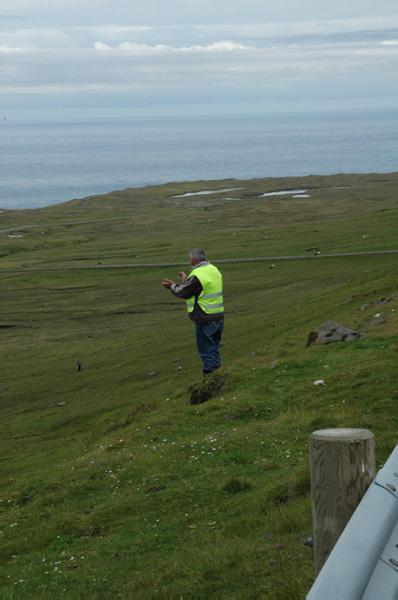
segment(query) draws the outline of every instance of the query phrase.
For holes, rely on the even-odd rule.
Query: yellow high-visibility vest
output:
[[[197,301],[201,309],[207,314],[218,314],[224,312],[223,301],[223,280],[220,271],[213,265],[209,263],[202,266],[196,267],[191,271],[190,276],[196,276],[199,280],[203,289]],[[187,309],[190,314],[194,309],[195,301],[195,297],[186,300]]]

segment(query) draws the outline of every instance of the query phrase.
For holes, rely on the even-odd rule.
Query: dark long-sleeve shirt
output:
[[[212,322],[222,321],[224,318],[224,313],[212,314],[207,314],[202,310],[197,301],[199,296],[203,290],[202,285],[199,280],[194,274],[188,278],[186,282],[182,284],[173,284],[170,289],[174,296],[179,298],[188,299],[193,297],[195,298],[194,309],[189,314],[190,319],[201,324],[206,324]]]

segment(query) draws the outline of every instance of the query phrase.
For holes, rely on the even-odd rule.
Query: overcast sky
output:
[[[245,114],[302,110],[398,107],[398,0],[251,0],[0,0],[0,117],[9,119],[140,116]]]

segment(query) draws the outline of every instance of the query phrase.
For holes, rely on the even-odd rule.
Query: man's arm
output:
[[[162,283],[163,287],[164,287],[167,289],[171,288],[172,284],[173,286],[175,282],[172,280],[165,278],[163,282]],[[180,270],[179,275],[181,278],[183,283],[187,283],[186,282],[188,278],[189,277],[185,274],[186,273],[181,271]]]
[[[174,283],[170,280],[164,280],[168,283],[163,287],[168,287],[175,296],[184,299],[188,299],[194,296],[198,296],[202,291],[202,286],[198,278],[193,275],[187,279],[185,283],[179,284]]]

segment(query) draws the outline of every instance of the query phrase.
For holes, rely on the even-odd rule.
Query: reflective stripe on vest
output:
[[[222,280],[222,276],[219,270],[213,265],[206,263],[202,266],[199,266],[194,268],[189,276],[196,276],[199,280],[203,289],[197,301],[201,309],[207,314],[218,314],[223,312],[223,301]],[[195,298],[193,297],[186,301],[188,312],[193,312],[195,305]]]

